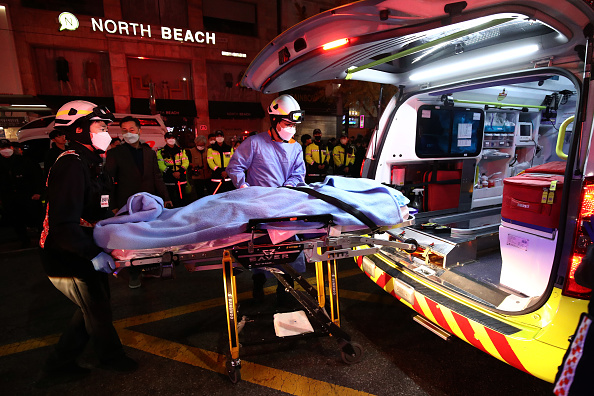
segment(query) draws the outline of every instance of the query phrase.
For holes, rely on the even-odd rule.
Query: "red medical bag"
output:
[[[502,221],[548,231],[558,228],[564,175],[552,174],[545,174],[540,173],[525,173],[504,179],[503,198],[501,214]]]
[[[427,185],[424,194],[424,211],[431,211],[455,208],[459,206],[461,183],[461,170],[456,170],[448,171],[442,170],[425,172],[424,177],[424,181]]]

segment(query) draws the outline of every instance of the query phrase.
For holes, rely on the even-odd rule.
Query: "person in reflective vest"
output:
[[[215,133],[215,143],[210,146],[207,152],[207,161],[212,173],[209,193],[212,195],[232,190],[234,189],[233,184],[227,174],[226,169],[232,156],[234,151],[231,146],[225,143],[224,132],[218,129]]]
[[[342,176],[350,176],[351,168],[355,161],[355,148],[349,144],[349,140],[347,135],[343,134],[340,139],[340,144],[333,148],[333,152],[334,170],[334,174]]]
[[[174,207],[185,206],[188,202],[188,194],[186,190],[187,181],[186,176],[186,171],[189,165],[189,161],[186,151],[177,145],[176,140],[172,132],[165,133],[166,145],[158,151],[157,156],[158,164],[159,168],[163,174],[163,179]]]
[[[307,169],[306,182],[308,183],[320,181],[323,181],[327,173],[329,164],[329,154],[326,146],[322,139],[322,134],[320,129],[314,129],[313,133],[314,141],[305,148],[305,160]]]

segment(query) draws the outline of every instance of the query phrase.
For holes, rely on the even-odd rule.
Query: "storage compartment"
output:
[[[512,224],[516,224],[544,231],[551,231],[558,228],[564,176],[558,175],[552,175],[533,173],[525,173],[516,176],[504,179],[502,211],[502,220]]]
[[[551,273],[557,238],[556,232],[547,235],[543,233],[539,235],[532,233],[532,229],[503,222],[499,229],[502,264],[500,281],[501,285],[522,293],[529,297],[542,295],[546,289]]]

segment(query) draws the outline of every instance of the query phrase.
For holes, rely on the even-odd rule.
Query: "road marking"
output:
[[[119,332],[126,328],[134,326],[171,318],[223,305],[226,301],[222,298],[216,298],[196,303],[182,306],[148,314],[121,319],[114,321],[114,325]],[[56,343],[61,335],[54,334],[46,336],[22,341],[6,345],[0,346],[0,357],[44,347],[50,346]],[[380,296],[369,293],[351,291],[339,289],[339,297],[350,299],[359,300],[372,303],[393,303],[393,298],[389,296]],[[363,273],[357,268],[338,273],[338,278],[344,278]],[[237,295],[239,300],[246,299],[251,297],[251,292],[244,292]],[[266,294],[271,294],[275,292],[277,286],[271,286],[264,289]],[[314,284],[316,279],[315,276],[307,279],[310,284]]]
[[[345,387],[313,379],[300,375],[242,360],[241,376],[242,380],[269,388],[300,396],[319,395],[372,395],[370,394]],[[123,344],[129,347],[144,351],[148,353],[226,375],[225,363],[227,359],[224,355],[194,347],[166,340],[127,329],[118,330]]]

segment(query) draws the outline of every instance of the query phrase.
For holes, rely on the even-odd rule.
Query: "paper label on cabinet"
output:
[[[507,245],[510,246],[526,251],[528,250],[529,239],[514,235],[510,234],[508,234],[507,239]]]

